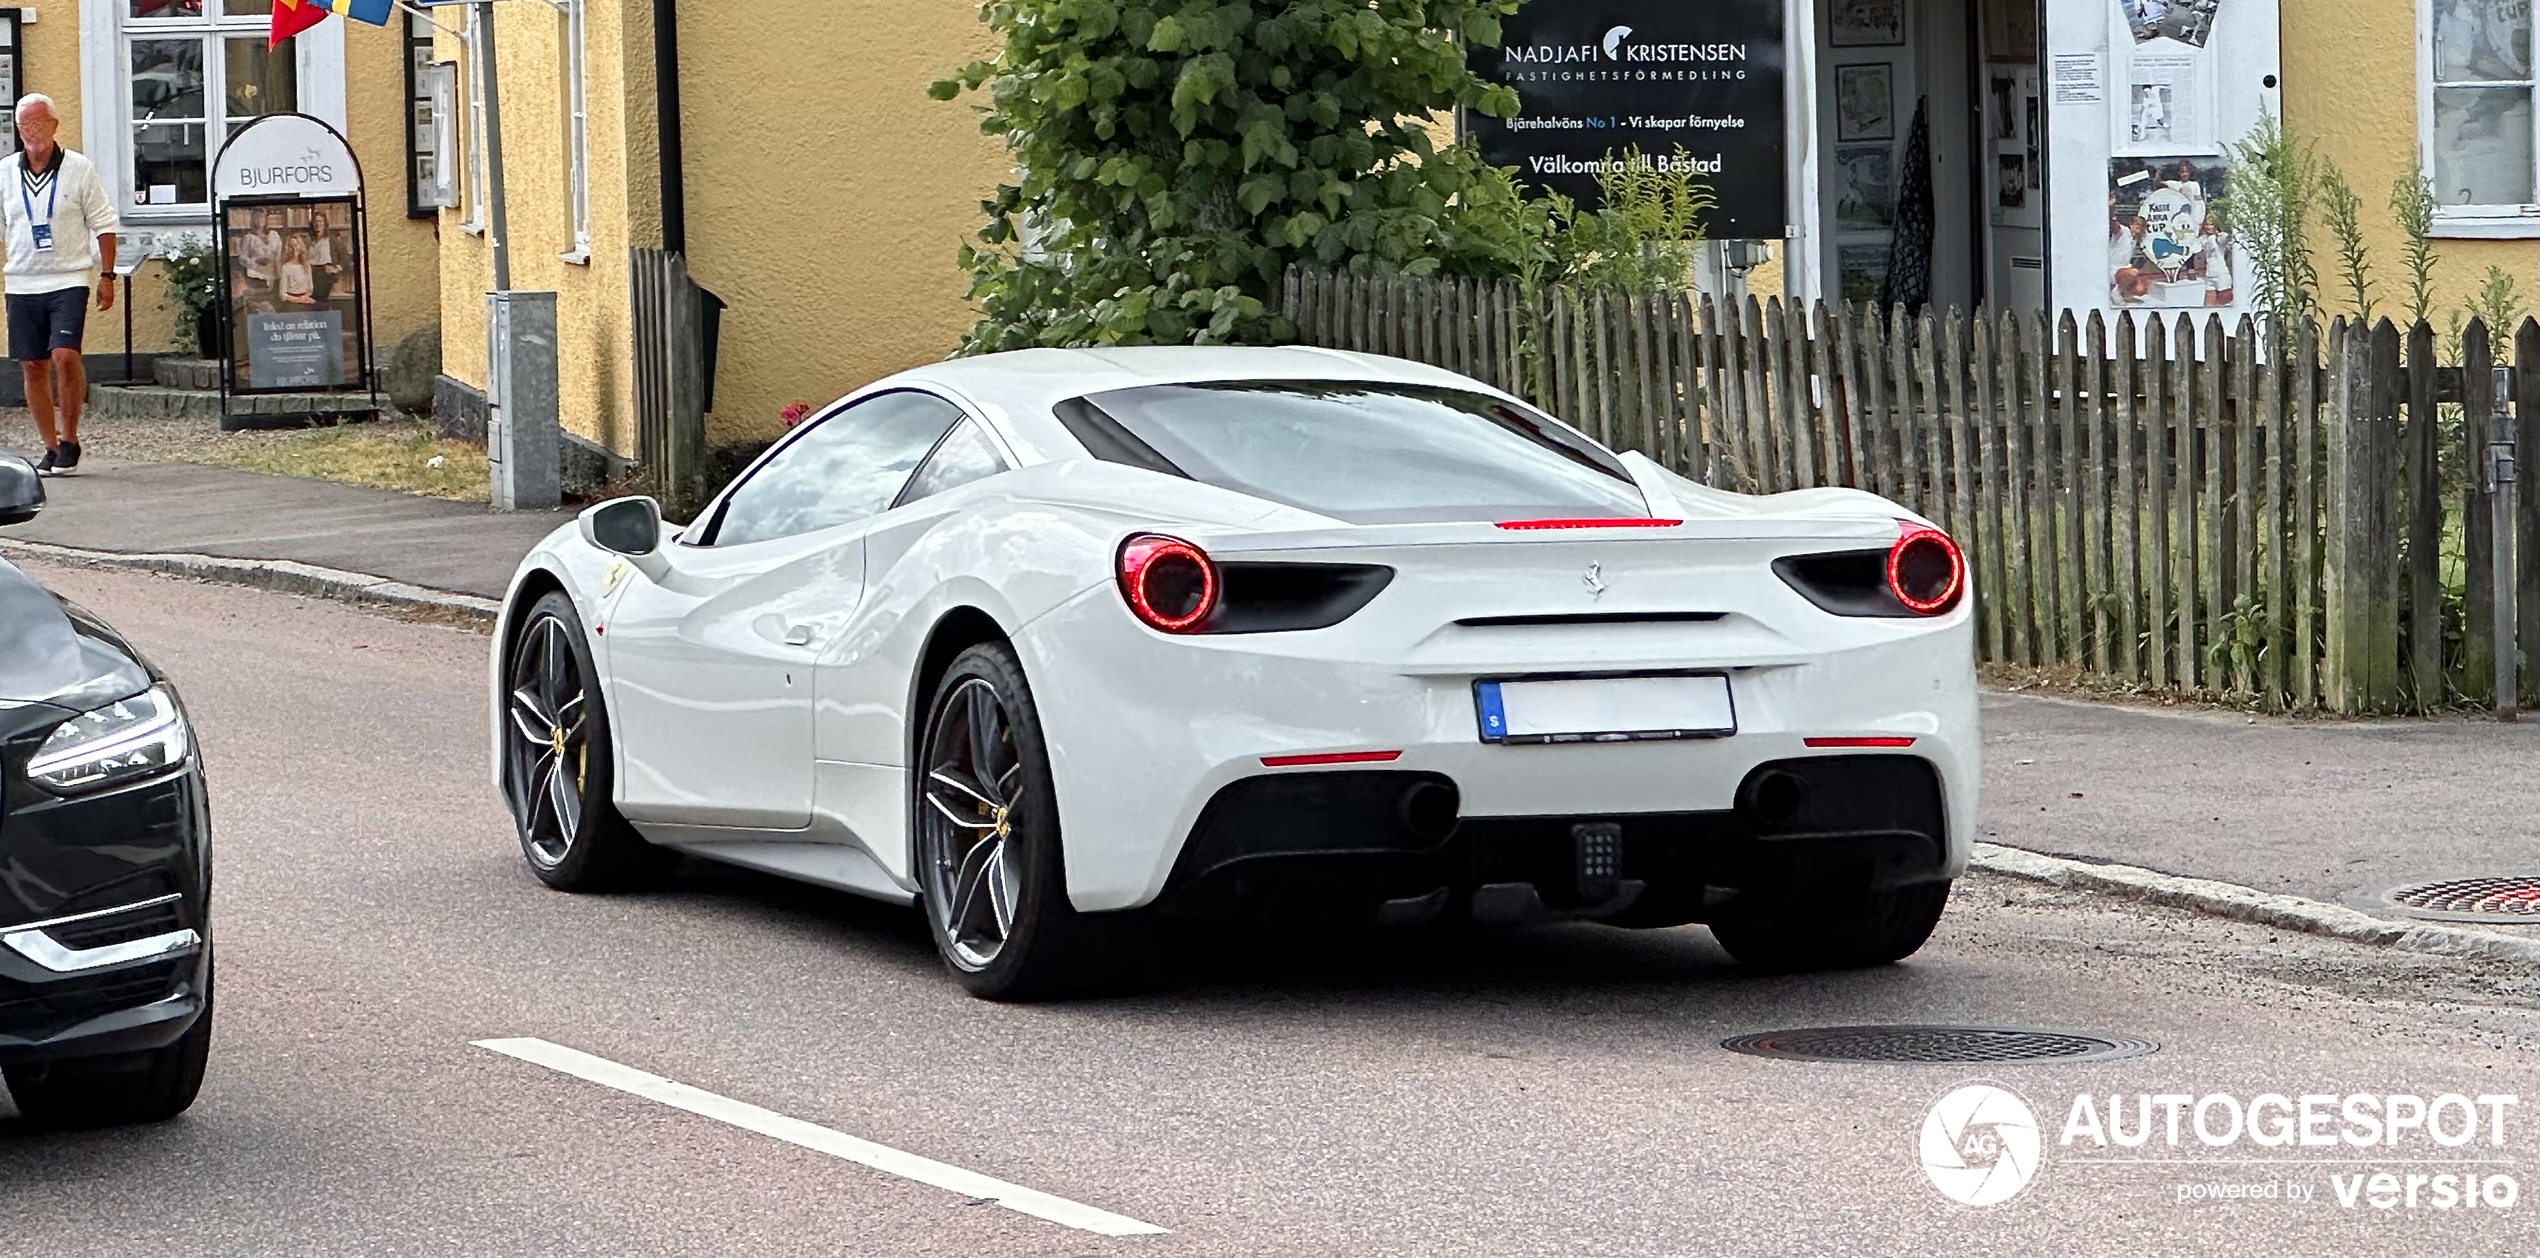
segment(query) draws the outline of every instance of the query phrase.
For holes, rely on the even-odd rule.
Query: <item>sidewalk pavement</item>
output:
[[[2465,717],[2418,721],[2290,721],[2192,709],[2156,710],[1988,692],[1981,838],[2030,851],[2130,865],[2367,909],[2378,892],[2407,882],[2476,874],[2540,874],[2540,720],[2513,725]],[[102,463],[80,475],[49,480],[50,506],[38,520],[0,537],[122,553],[188,553],[236,559],[295,561],[483,599],[499,599],[521,555],[570,513],[512,513],[381,490],[190,464]]]
[[[48,506],[35,521],[8,529],[0,538],[128,554],[198,554],[232,559],[283,560],[370,575],[438,591],[499,600],[520,558],[544,535],[573,517],[571,511],[502,513],[480,504],[455,502],[360,486],[186,463],[119,463],[90,459],[77,474],[47,479]]]
[[[2217,880],[2385,913],[2375,897],[2396,886],[2462,876],[2540,876],[2540,719],[2513,724],[2467,716],[2405,721],[2284,720],[2189,709],[2158,710],[1990,692],[1982,699],[1985,736],[1981,838],[2013,847]]]

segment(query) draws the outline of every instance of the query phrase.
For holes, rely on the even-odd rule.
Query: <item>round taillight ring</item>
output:
[[[1965,588],[1965,560],[1957,544],[1942,531],[1927,526],[1909,525],[1891,548],[1886,565],[1886,577],[1890,591],[1909,611],[1922,616],[1938,616],[1956,606]]]
[[[1165,633],[1187,633],[1197,631],[1216,608],[1221,584],[1216,566],[1205,552],[1190,542],[1159,534],[1138,534],[1125,540],[1118,551],[1117,574],[1122,595],[1135,616],[1149,626]]]

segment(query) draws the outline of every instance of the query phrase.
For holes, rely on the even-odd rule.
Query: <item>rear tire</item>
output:
[[[204,1008],[192,1027],[174,1043],[157,1050],[92,1059],[72,1059],[6,1070],[6,1084],[19,1111],[30,1122],[43,1127],[67,1129],[161,1122],[186,1111],[195,1101],[206,1072],[213,1022],[213,1005],[207,965]]]
[[[1785,972],[1805,972],[1858,968],[1888,964],[1913,954],[1927,941],[1945,908],[1952,883],[1942,881],[1868,893],[1845,911],[1812,919],[1782,919],[1766,924],[1732,921],[1713,922],[1710,927],[1716,939],[1738,962],[1754,968]]]
[[[956,979],[973,995],[998,1001],[1029,1001],[1115,990],[1134,982],[1144,963],[1143,914],[1082,914],[1068,901],[1060,821],[1047,751],[1029,687],[1018,659],[1006,643],[990,642],[971,647],[953,660],[932,696],[913,771],[915,860],[924,911],[940,955]]]
[[[611,726],[584,630],[570,597],[554,590],[533,604],[513,637],[506,663],[504,786],[524,855],[533,874],[549,887],[574,893],[651,885],[663,879],[678,862],[678,854],[643,841],[613,805],[614,752]]]

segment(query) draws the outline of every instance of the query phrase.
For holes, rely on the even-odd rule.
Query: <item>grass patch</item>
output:
[[[479,444],[442,438],[429,428],[387,429],[377,424],[359,424],[320,429],[251,441],[223,440],[203,455],[203,461],[240,469],[363,485],[454,500],[482,502],[489,499],[489,468],[486,452]]]

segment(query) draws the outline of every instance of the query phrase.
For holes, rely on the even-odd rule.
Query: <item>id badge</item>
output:
[[[54,250],[54,228],[49,224],[30,224],[33,246],[36,252],[48,252]]]

